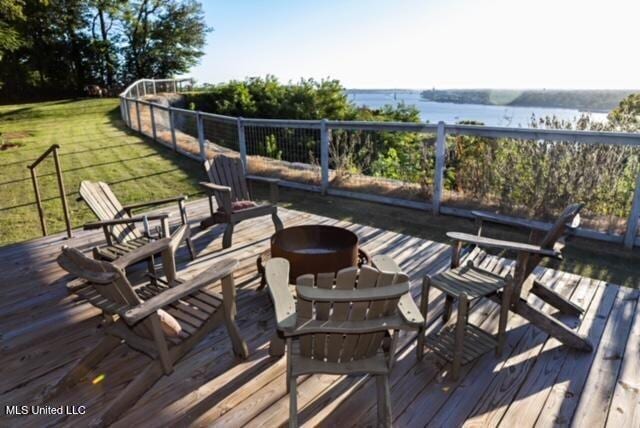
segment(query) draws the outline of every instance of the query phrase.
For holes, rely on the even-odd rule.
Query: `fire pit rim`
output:
[[[314,233],[318,233],[321,239],[328,235],[341,235],[341,239],[327,241],[332,245],[327,248],[334,252],[338,252],[350,249],[354,247],[358,249],[359,243],[359,237],[353,232],[345,228],[331,225],[318,225],[311,224],[307,225],[301,225],[285,228],[273,234],[270,239],[270,245],[272,249],[274,245],[287,253],[304,254],[309,254],[303,250],[307,250],[308,246],[301,245],[298,249],[295,246],[296,242],[292,242],[291,238],[287,239],[287,235],[298,233],[302,230],[312,231]],[[327,233],[321,233],[323,229]],[[326,241],[320,244],[326,244]]]

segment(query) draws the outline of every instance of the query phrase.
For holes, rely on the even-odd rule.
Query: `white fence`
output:
[[[238,152],[247,171],[258,168],[261,174],[268,175],[290,171],[283,177],[282,186],[430,211],[434,214],[443,214],[472,217],[472,207],[460,207],[448,202],[444,196],[445,166],[447,155],[447,137],[468,136],[492,139],[512,139],[534,141],[555,141],[612,147],[640,148],[640,134],[523,128],[514,128],[462,125],[391,122],[373,122],[314,120],[255,119],[225,116],[173,107],[147,101],[143,97],[164,92],[179,92],[191,89],[192,79],[142,79],[129,86],[120,96],[121,115],[128,127],[197,160],[206,159],[210,150],[231,150]],[[428,188],[429,198],[406,197],[359,191],[358,182],[366,189],[372,186],[372,177],[354,173],[347,174],[350,186],[341,186],[339,178],[340,146],[356,139],[361,143],[374,134],[410,133],[417,135],[424,150],[423,161],[427,159],[429,177],[425,177],[423,187]],[[637,177],[628,215],[622,231],[605,231],[582,227],[575,232],[576,236],[623,244],[629,248],[640,245],[638,226],[640,214],[640,173],[636,170]],[[375,178],[375,185],[382,186],[390,183],[403,188],[416,190],[418,185],[395,179]],[[548,223],[526,220],[541,229],[551,227]],[[351,159],[345,159],[343,169],[348,170]]]

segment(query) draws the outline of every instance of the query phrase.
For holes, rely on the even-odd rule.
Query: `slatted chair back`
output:
[[[104,309],[109,307],[110,302],[113,308],[138,305],[141,301],[126,277],[125,272],[111,263],[103,261],[95,260],[86,256],[76,249],[68,247],[64,247],[57,259],[58,264],[66,271],[88,282],[89,286],[93,287],[100,296],[109,303],[101,302],[98,306]],[[110,311],[112,314],[116,311]]]
[[[385,335],[386,327],[380,327],[365,333],[354,333],[354,329],[358,330],[373,324],[368,321],[395,315],[398,311],[397,307],[400,297],[408,291],[408,277],[403,273],[382,272],[369,266],[365,266],[358,270],[354,267],[343,269],[337,272],[314,275],[302,275],[297,280],[298,297],[297,302],[297,312],[299,320],[332,321],[345,321],[343,329],[337,329],[335,333],[310,334],[300,337],[300,354],[315,359],[344,363],[372,357],[379,351]],[[306,299],[302,290],[310,288],[323,294],[313,299]]]
[[[583,208],[584,204],[578,203],[576,204],[572,204],[565,208],[561,215],[557,219],[553,226],[540,242],[540,247],[548,249],[552,249],[557,242],[566,235],[568,229],[567,225],[571,225],[571,228],[576,228],[579,224],[579,217],[576,219],[581,209]],[[577,223],[573,221],[577,219]]]
[[[103,182],[82,181],[80,187],[80,194],[82,198],[87,204],[95,215],[101,220],[111,220],[115,219],[128,218],[129,216],[115,195],[107,184]],[[142,234],[132,224],[124,224],[111,226],[110,231],[114,243],[124,243],[142,237]]]
[[[205,167],[211,183],[231,188],[231,201],[251,200],[242,164],[240,158],[218,154],[212,158],[205,161]]]
[[[561,240],[565,238],[568,232],[569,228],[574,228],[578,226],[579,219],[578,215],[584,204],[572,204],[565,208],[552,227],[539,242],[540,247],[544,249],[556,249],[556,245],[559,244],[558,248],[562,248]],[[517,264],[514,275],[517,285],[515,291],[514,296],[520,295],[521,286],[525,290],[529,290],[534,282],[530,276],[542,260],[542,256],[533,254],[528,255]],[[519,258],[525,256],[523,253]],[[527,280],[526,284],[523,283]]]

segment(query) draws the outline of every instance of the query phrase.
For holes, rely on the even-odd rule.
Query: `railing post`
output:
[[[153,94],[156,95],[157,93],[156,87],[156,83],[155,78],[152,82],[153,86]]]
[[[169,111],[168,109],[169,115],[170,127],[172,142],[173,150],[177,152],[177,143],[175,129],[175,125],[174,110],[169,105]]]
[[[327,119],[322,119],[320,123],[321,151],[320,149],[321,159],[321,188],[322,194],[326,194],[329,184],[329,133],[327,125]]]
[[[54,148],[53,154],[56,172],[57,180],[63,207],[64,214],[67,233],[68,239],[72,238],[71,224],[69,211],[67,202],[65,189],[62,174],[58,153],[58,148]]]
[[[640,172],[639,172],[636,179],[636,182],[631,211],[629,217],[627,221],[627,227],[624,240],[624,246],[627,248],[633,248],[637,236],[639,217],[640,219]]]
[[[130,107],[130,101],[125,97],[124,102],[125,100],[125,115],[127,122],[128,127],[131,128],[132,128],[132,123]]]
[[[142,133],[141,125],[141,121],[139,105],[139,102],[136,98],[135,103],[136,109],[137,123],[138,129],[136,130],[140,133]]]
[[[203,120],[200,111],[196,111],[197,126],[198,140],[200,152],[200,156],[202,160],[206,160],[207,157],[205,148],[204,137]]]
[[[435,169],[434,186],[432,200],[432,210],[434,215],[438,215],[440,212],[440,206],[442,197],[443,185],[443,177],[445,162],[445,141],[446,137],[445,128],[445,122],[440,121],[437,126],[437,132],[435,160]]]
[[[154,141],[157,141],[156,131],[156,127],[154,113],[154,107],[153,109],[154,104],[152,103],[149,104],[149,105],[151,121],[152,133],[152,137]]]
[[[34,188],[36,198],[36,202],[39,215],[41,228],[42,230],[43,236],[47,236],[47,230],[46,223],[44,217],[44,210],[42,205],[40,192],[39,189],[35,167],[29,169],[30,170],[32,181]]]
[[[177,83],[175,79],[173,81],[174,91],[172,92],[176,93],[178,92],[177,89]]]
[[[245,131],[242,117],[238,117],[237,119],[238,139],[241,162],[243,166],[245,174],[248,174],[247,153]]]
[[[143,92],[143,96],[146,96],[147,95],[146,88],[146,80],[143,80],[142,84]]]

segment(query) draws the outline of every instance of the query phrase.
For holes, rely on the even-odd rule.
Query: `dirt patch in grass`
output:
[[[14,131],[12,132],[8,132],[0,133],[0,151],[4,151],[15,148],[20,147],[25,143],[14,141],[30,137],[34,134],[24,131]]]
[[[1,144],[0,145],[0,151],[5,151],[9,149],[17,147],[22,146],[22,144],[14,143],[3,143]]]

